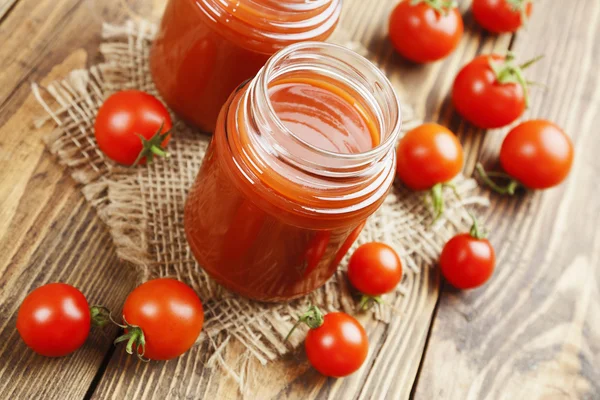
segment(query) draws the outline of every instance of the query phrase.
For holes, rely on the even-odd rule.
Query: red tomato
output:
[[[520,124],[510,131],[503,142],[500,153],[500,162],[503,168],[509,175],[517,180],[526,187],[532,189],[545,189],[558,185],[568,176],[573,162],[574,154],[572,143],[569,137],[557,126],[549,121],[541,120],[531,120]]]
[[[397,151],[397,176],[409,188],[415,190],[424,190],[431,189],[434,185],[447,182],[454,178],[461,171],[463,164],[463,149],[456,136],[448,129],[440,125],[432,123],[426,123],[406,133],[399,141]]]
[[[490,129],[503,127],[513,122],[521,116],[528,104],[528,87],[522,71],[540,58],[531,60],[520,66],[515,63],[514,55],[510,54],[506,57],[495,55],[487,55],[479,56],[463,67],[455,79],[452,94],[452,100],[455,108],[462,117],[479,128]]]
[[[420,63],[432,62],[448,56],[457,46],[463,34],[463,21],[460,13],[456,7],[448,8],[439,5],[439,1],[429,0],[423,0],[416,4],[411,0],[404,0],[397,5],[391,14],[389,25],[389,34],[392,44],[399,53],[409,60]]]
[[[514,32],[520,28],[523,24],[524,20],[523,16],[530,17],[532,10],[532,4],[531,0],[473,0],[472,7],[472,12],[475,19],[484,29],[494,33],[505,33]]]
[[[25,298],[19,310],[16,323],[18,332],[25,343],[38,354],[50,357],[60,357],[71,353],[81,347],[87,338],[90,330],[91,322],[90,310],[86,299],[80,291],[71,285],[60,283],[51,283],[36,289]]]
[[[471,289],[482,285],[490,278],[494,270],[495,264],[495,253],[491,244],[479,230],[477,226],[477,222],[475,221],[470,233],[458,234],[445,244],[440,257],[440,263],[441,271],[446,280],[455,287],[461,289]]]
[[[347,314],[340,312],[333,312],[325,315],[320,326],[310,329],[305,340],[305,348],[308,359],[313,367],[323,375],[331,377],[343,377],[351,374],[360,368],[368,354],[368,338],[362,325],[354,318]]]
[[[168,360],[179,356],[191,348],[199,336],[204,320],[202,304],[194,290],[182,282],[172,279],[163,278],[149,281],[142,284],[132,291],[126,299],[123,311],[123,318],[127,325],[126,334],[116,341],[132,340],[133,348],[141,356],[154,360]],[[128,352],[133,351],[128,345]],[[145,341],[145,352],[143,347]]]
[[[371,242],[362,245],[353,253],[350,259],[347,272],[349,280],[353,287],[362,293],[369,296],[378,296],[392,291],[402,279],[402,266],[400,258],[394,250],[389,246],[383,243],[375,242]]]
[[[98,146],[106,156],[118,163],[126,165],[133,165],[137,162],[142,164],[153,159],[154,155],[168,156],[164,149],[171,137],[169,132],[173,126],[169,113],[163,104],[153,96],[144,92],[133,90],[128,90],[115,93],[109,97],[99,109],[94,126],[96,139]]]

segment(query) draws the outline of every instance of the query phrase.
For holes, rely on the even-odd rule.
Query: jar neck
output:
[[[194,1],[200,10],[214,23],[228,26],[226,32],[220,31],[225,35],[229,34],[234,39],[238,41],[241,37],[246,41],[248,46],[255,47],[263,52],[273,53],[287,45],[301,41],[318,40],[325,40],[331,33],[338,22],[341,11],[341,0],[187,0]]]
[[[341,46],[318,42],[305,42],[290,46],[274,55],[246,87],[234,111],[238,134],[230,138],[240,150],[240,164],[247,168],[246,175],[253,176],[278,193],[297,200],[305,208],[343,212],[363,208],[383,197],[381,191],[387,192],[393,180],[395,165],[394,146],[399,134],[401,120],[399,103],[391,84],[379,69],[363,57]],[[356,153],[341,153],[325,150],[304,140],[286,126],[276,113],[269,95],[269,89],[273,83],[291,76],[298,77],[309,76],[313,79],[320,79],[338,87],[351,94],[353,99],[362,106],[373,120],[379,143],[367,151]]]

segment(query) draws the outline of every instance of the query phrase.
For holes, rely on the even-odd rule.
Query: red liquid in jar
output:
[[[363,228],[365,219],[377,209],[383,200],[384,196],[368,206],[342,215],[327,215],[315,210],[325,209],[330,205],[321,198],[319,185],[297,184],[298,170],[282,162],[276,171],[257,166],[262,162],[252,156],[249,132],[244,125],[244,107],[238,107],[248,86],[231,96],[221,112],[216,131],[197,179],[188,197],[185,213],[185,225],[187,237],[196,259],[211,276],[226,287],[247,297],[267,301],[285,300],[303,295],[324,284],[336,270],[338,264]],[[274,111],[282,124],[298,138],[311,145],[334,153],[362,153],[378,145],[380,140],[379,126],[363,104],[352,92],[317,76],[305,76],[277,79],[269,85],[268,94]],[[309,159],[311,152],[303,153],[291,135],[283,135],[277,139],[280,145]],[[355,204],[352,194],[339,189],[339,204]],[[237,160],[242,152],[252,160],[242,169]]]

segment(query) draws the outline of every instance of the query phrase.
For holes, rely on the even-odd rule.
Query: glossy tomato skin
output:
[[[557,125],[545,120],[531,120],[520,124],[511,130],[504,140],[500,152],[500,162],[503,168],[507,173],[529,189],[546,189],[560,184],[569,174],[574,158],[574,152],[571,140]]]
[[[163,126],[161,133],[169,131],[172,127],[172,121],[168,111],[158,99],[147,93],[135,90],[128,90],[115,93],[108,98],[99,109],[94,125],[96,142],[101,151],[112,160],[123,165],[132,165],[135,161],[143,148],[141,138],[137,135],[141,135],[146,139],[151,139],[159,130]],[[163,148],[170,139],[170,134],[162,143]],[[145,157],[139,163],[145,163]]]
[[[457,46],[462,36],[464,28],[461,15],[456,7],[450,9],[447,15],[443,15],[425,3],[420,3],[412,5],[410,0],[404,0],[397,5],[391,14],[389,25],[389,36],[394,47],[404,57],[414,62],[425,63],[439,60],[449,55]]]
[[[440,265],[442,274],[450,284],[459,289],[471,289],[482,285],[492,276],[495,266],[495,253],[493,247],[487,239],[478,239],[467,233],[454,236],[451,240],[447,242],[442,251],[440,258]]]
[[[37,353],[49,357],[57,357],[64,356],[73,352],[82,346],[89,334],[91,323],[91,317],[88,303],[84,295],[77,289],[70,285],[62,283],[52,283],[40,287],[31,292],[24,300],[19,310],[17,318],[17,329],[21,337],[28,346]]]
[[[517,31],[523,24],[521,10],[515,10],[511,4],[506,0],[473,0],[472,7],[472,12],[474,17],[478,24],[488,31],[494,33],[508,33]],[[525,7],[526,16],[530,16],[532,11],[532,4],[530,1]]]
[[[197,339],[203,326],[204,318],[202,303],[194,290],[182,282],[173,279],[164,278],[148,281],[139,286],[130,293],[125,302],[123,313],[125,321],[131,325],[138,325],[144,333],[146,344],[144,357],[154,360],[167,360],[177,357],[187,351]]]
[[[479,128],[488,129],[499,128],[510,124],[522,115],[526,107],[526,102],[524,90],[520,85],[513,83],[500,84],[490,66],[490,60],[503,61],[505,57],[498,55],[484,55],[477,57],[461,69],[455,79],[452,92],[452,101],[457,112],[465,119]]]
[[[402,263],[397,253],[389,246],[383,243],[375,242],[371,242],[362,245],[353,253],[350,259],[347,272],[349,280],[353,287],[365,295],[373,296],[377,296],[393,291],[402,278]]]
[[[413,190],[427,190],[436,184],[447,182],[454,178],[462,169],[464,156],[462,147],[456,136],[449,129],[434,123],[426,123],[408,132],[400,139],[397,149],[397,176],[406,186]]]
[[[317,328],[309,330],[305,340],[305,348],[307,356],[312,366],[323,375],[331,377],[343,377],[351,374],[360,368],[368,354],[368,338],[364,329],[358,321],[349,315],[341,312],[333,312],[325,315],[323,324]]]

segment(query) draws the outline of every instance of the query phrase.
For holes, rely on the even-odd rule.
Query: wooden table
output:
[[[596,0],[539,0],[528,28],[515,35],[490,36],[478,29],[468,9],[470,1],[461,1],[467,31],[459,49],[445,61],[425,66],[410,65],[393,52],[386,37],[387,19],[395,0],[346,0],[341,26],[375,54],[390,77],[403,86],[403,95],[425,119],[442,122],[458,134],[468,154],[464,173],[470,175],[477,160],[493,164],[505,130],[485,133],[460,120],[447,97],[456,71],[477,54],[512,49],[524,59],[543,53],[547,57],[528,71],[529,77],[547,85],[548,89],[535,88],[526,118],[547,117],[562,126],[575,141],[576,161],[569,180],[557,189],[510,198],[492,197],[492,206],[484,212],[499,259],[494,279],[482,289],[459,293],[440,282],[437,268],[424,271],[406,314],[389,325],[368,323],[372,356],[362,370],[349,379],[325,379],[308,367],[302,352],[261,368],[247,398],[402,399],[412,396],[419,399],[600,399],[600,140],[598,129],[600,125],[600,2]],[[64,75],[70,70],[97,62],[101,20],[123,21],[128,15],[120,1],[82,0],[0,0],[0,313],[0,391],[2,398],[18,399],[123,398],[224,399],[241,397],[233,381],[219,370],[204,367],[205,356],[194,350],[171,362],[142,364],[111,346],[117,331],[95,332],[81,350],[66,358],[50,359],[37,356],[22,343],[14,326],[18,307],[27,293],[46,282],[63,281],[79,287],[93,301],[118,309],[134,285],[135,275],[117,259],[109,234],[66,171],[45,151],[41,138],[49,128],[34,130],[32,120],[42,112],[30,93],[30,82],[48,82]],[[131,9],[146,15],[159,16],[164,1],[127,0]],[[233,345],[223,357],[233,361],[241,350]]]

